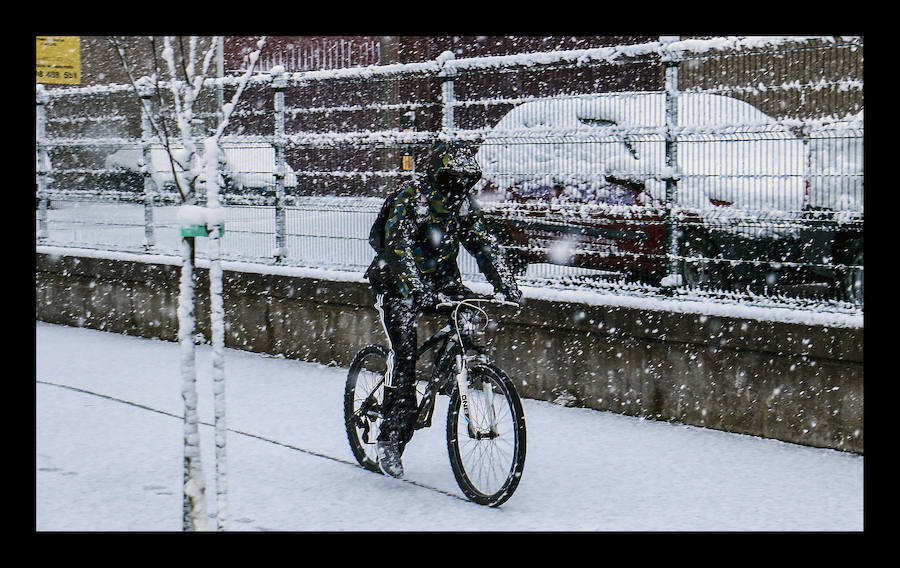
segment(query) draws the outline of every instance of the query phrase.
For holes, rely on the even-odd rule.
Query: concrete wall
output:
[[[498,330],[489,334],[496,361],[515,381],[525,397],[784,440],[790,442],[863,453],[863,330],[626,308],[532,300],[519,314],[494,310],[500,318]],[[384,342],[384,335],[365,283],[333,281],[269,274],[225,271],[227,347],[345,366],[362,345]],[[176,341],[179,265],[36,254],[36,316],[38,320]],[[209,337],[206,270],[198,269],[199,330]],[[426,321],[425,329],[433,329],[438,322]]]

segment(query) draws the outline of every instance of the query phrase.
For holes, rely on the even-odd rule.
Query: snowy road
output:
[[[228,420],[228,529],[238,531],[491,531],[859,531],[864,529],[864,458],[858,455],[527,400],[528,450],[524,477],[516,494],[499,510],[466,502],[453,480],[446,454],[443,423],[447,403],[439,401],[434,428],[418,432],[404,457],[408,480],[396,480],[364,471],[353,462],[344,434],[342,419],[343,369],[229,350],[226,357]],[[182,433],[178,344],[36,322],[36,529],[40,531],[181,531]],[[210,349],[201,345],[198,356],[201,420],[212,424]],[[208,481],[207,494],[213,500],[212,427],[202,426],[203,464]]]

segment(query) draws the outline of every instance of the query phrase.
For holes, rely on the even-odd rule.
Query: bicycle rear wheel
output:
[[[375,445],[382,418],[382,406],[384,391],[384,379],[387,367],[388,348],[381,345],[371,345],[365,347],[358,352],[350,366],[345,386],[344,403],[344,418],[347,436],[352,453],[359,464],[370,471],[381,473],[377,460]]]
[[[526,448],[526,430],[524,413],[520,398],[512,382],[505,373],[491,365],[479,365],[469,369],[469,387],[467,403],[472,424],[467,423],[462,407],[458,388],[452,392],[447,419],[447,443],[451,467],[460,488],[470,500],[483,505],[498,506],[510,498],[519,484],[524,468]]]

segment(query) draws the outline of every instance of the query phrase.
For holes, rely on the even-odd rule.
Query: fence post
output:
[[[275,166],[274,170],[275,182],[275,247],[274,256],[276,264],[281,262],[287,257],[286,237],[285,204],[285,92],[287,85],[286,77],[283,69],[279,69],[272,82],[272,88],[274,92],[274,111],[275,117],[274,134]]]
[[[46,132],[46,110],[45,105],[49,101],[49,97],[43,85],[36,85],[36,168],[37,180],[36,195],[39,201],[38,206],[38,231],[37,238],[39,242],[44,241],[48,238],[47,211],[48,206],[47,187],[47,179],[50,169],[49,153],[45,144]]]
[[[661,53],[665,74],[665,178],[665,211],[664,215],[665,237],[666,275],[661,282],[663,293],[669,293],[682,283],[682,275],[678,260],[678,236],[677,207],[678,201],[677,184],[678,180],[677,137],[676,130],[678,123],[678,68],[681,56],[664,48]],[[661,36],[660,41],[665,45],[678,40],[678,36]]]
[[[141,143],[142,161],[140,165],[140,171],[143,178],[144,200],[144,236],[143,246],[147,251],[155,246],[154,219],[154,200],[155,196],[154,187],[155,183],[152,178],[151,172],[153,167],[151,145],[153,137],[152,122],[151,124],[153,85],[140,85],[138,89],[141,102]]]
[[[442,120],[441,133],[447,136],[451,136],[455,128],[454,121],[454,105],[455,101],[454,82],[458,72],[455,66],[450,66],[446,65],[447,61],[455,59],[454,54],[449,51],[445,51],[438,57],[437,61],[442,67],[437,76],[442,80]]]

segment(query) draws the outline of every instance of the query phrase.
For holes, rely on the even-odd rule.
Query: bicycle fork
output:
[[[467,365],[464,355],[456,354],[456,380],[462,408],[468,431],[469,437],[477,440],[497,438],[498,434],[493,403],[493,387],[488,381],[482,381],[482,391],[484,395],[485,417],[486,424],[480,424],[484,429],[477,428],[473,423],[469,401],[469,386]]]

